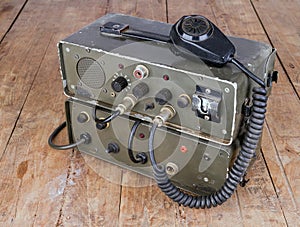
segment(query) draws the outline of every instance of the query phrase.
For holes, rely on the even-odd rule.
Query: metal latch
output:
[[[128,24],[124,24],[113,22],[108,22],[102,26],[100,26],[100,32],[110,35],[113,35],[122,36],[122,31],[124,31],[124,30],[129,28],[129,26]]]
[[[192,98],[192,110],[195,111],[197,117],[203,118],[204,119],[208,121],[211,121],[219,123],[220,122],[219,109],[219,105],[222,99],[222,93],[214,90],[212,90],[209,88],[196,85],[196,91]]]
[[[101,33],[109,36],[129,38],[135,38],[143,40],[152,41],[166,42],[170,42],[170,39],[168,35],[167,36],[163,34],[155,33],[147,31],[138,30],[133,27],[134,26],[129,27],[129,25],[115,22],[108,22],[101,26],[100,27],[100,31]]]

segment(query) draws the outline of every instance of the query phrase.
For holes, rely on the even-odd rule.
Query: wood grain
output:
[[[300,95],[300,23],[299,25],[300,17],[299,9],[300,7],[300,1],[294,0],[287,2],[283,1],[279,1],[274,4],[274,1],[270,0],[263,1],[255,0],[251,1],[255,8],[263,26],[266,31],[269,38],[273,45],[277,48],[280,61],[288,77],[291,81],[299,97]]]
[[[0,3],[0,42],[2,41],[4,37],[7,33],[17,18],[19,14],[19,12],[21,12],[23,7],[25,6],[27,1],[25,0],[2,0]]]
[[[299,115],[300,110],[298,94],[299,52],[299,28],[298,22],[299,1],[289,1],[289,5],[277,0],[270,1],[247,0],[219,1],[209,0],[203,1],[145,0],[131,1],[103,0],[79,1],[66,0],[52,1],[29,0],[14,23],[14,19],[26,1],[6,0],[0,2],[0,37],[10,28],[0,46],[0,125],[1,129],[0,134],[0,221],[1,226],[296,226],[299,222],[300,185],[299,158]],[[248,173],[251,182],[244,188],[240,188],[223,206],[207,210],[196,210],[179,206],[166,197],[158,188],[153,180],[79,153],[71,151],[54,151],[47,146],[48,135],[64,118],[64,97],[61,84],[56,46],[58,41],[108,12],[116,12],[173,23],[185,14],[201,14],[209,18],[227,34],[273,43],[279,51],[276,66],[280,73],[279,83],[274,86],[268,105],[267,121],[262,142],[263,155]],[[65,132],[57,138],[56,143],[63,143],[68,140]]]
[[[0,180],[2,200],[1,201],[1,211],[0,222],[2,226],[7,226],[12,224],[16,226],[21,226],[25,221],[29,226],[35,223],[38,225],[55,225],[61,205],[61,201],[66,182],[68,170],[70,152],[61,153],[51,151],[47,144],[48,131],[53,129],[53,125],[50,122],[51,116],[56,115],[57,117],[53,124],[57,124],[63,117],[62,105],[48,105],[48,102],[57,103],[62,103],[64,98],[54,95],[50,95],[44,92],[50,83],[54,86],[52,90],[58,93],[60,92],[60,87],[56,77],[59,69],[54,70],[48,63],[56,63],[55,51],[49,49],[49,53],[54,53],[45,58],[47,65],[41,72],[43,76],[37,77],[37,84],[32,87],[31,91],[15,129],[4,154],[3,155],[0,162],[1,168],[1,176]],[[60,138],[57,142],[61,142]]]
[[[63,218],[62,210],[66,208],[64,204],[68,197],[65,190],[70,188],[71,175],[74,171],[73,167],[74,159],[70,151],[62,152],[54,151],[48,147],[47,142],[49,134],[64,118],[64,102],[65,98],[62,92],[57,53],[56,43],[64,37],[99,17],[101,12],[91,7],[98,4],[98,10],[105,2],[96,1],[87,3],[80,1],[43,1],[30,1],[1,45],[1,50],[5,57],[1,59],[0,75],[1,83],[1,131],[1,193],[4,197],[1,201],[1,211],[0,222],[2,226],[14,225],[21,226],[24,222],[28,225],[53,226],[61,222]],[[57,143],[67,140],[67,135],[57,139]],[[79,187],[80,195],[86,186],[82,185],[83,189]],[[76,212],[85,214],[86,212],[80,209]],[[75,200],[78,204],[84,202],[81,200]],[[115,200],[118,204],[119,194]],[[116,187],[119,193],[119,186]],[[87,10],[90,14],[86,15]]]
[[[105,162],[86,155],[82,155],[78,153],[71,158],[70,175],[68,179],[64,197],[64,201],[57,224],[64,226],[119,226],[119,221],[118,217],[120,210],[120,200],[122,173],[122,169]]]

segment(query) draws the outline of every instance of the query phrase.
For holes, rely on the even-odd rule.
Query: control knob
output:
[[[112,81],[111,85],[112,89],[116,92],[120,92],[121,91],[128,86],[128,82],[127,82],[126,78],[119,76],[121,77],[117,77],[114,81]]]
[[[155,101],[160,105],[164,105],[165,104],[170,100],[172,99],[172,94],[170,90],[166,88],[164,88],[158,92],[155,97]]]
[[[142,82],[140,83],[134,87],[132,91],[134,96],[138,99],[142,98],[145,95],[149,92],[149,87],[146,83]]]
[[[110,143],[109,143],[106,150],[105,149],[106,153],[118,153],[120,150],[119,145],[117,143],[113,142],[112,142]]]

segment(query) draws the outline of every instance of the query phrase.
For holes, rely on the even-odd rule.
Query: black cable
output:
[[[242,71],[250,78],[253,80],[262,87],[264,88],[265,86],[265,84],[263,80],[262,80],[254,74],[249,70],[240,62],[237,59],[233,58],[231,59],[231,63],[233,63],[235,65]]]
[[[101,119],[97,118],[96,112],[97,110],[96,106],[95,108],[94,115],[94,119],[96,123],[100,123],[104,124],[108,123],[114,119],[118,116],[120,115],[120,111],[119,110],[115,111],[112,112],[112,114],[104,119]]]
[[[132,162],[136,163],[140,163],[145,164],[147,161],[147,157],[146,153],[142,152],[138,153],[135,158],[132,150],[133,140],[133,139],[137,130],[138,126],[142,123],[141,122],[140,120],[136,120],[131,129],[128,141],[128,154]]]
[[[154,147],[153,142],[154,144],[154,138],[156,130],[158,126],[158,124],[156,123],[154,123],[151,128],[149,138],[149,151],[150,161],[154,170],[154,174],[157,171],[161,170],[158,166],[155,158],[154,151]]]
[[[95,106],[94,112],[94,116],[93,117],[96,123],[96,127],[100,130],[105,129],[107,126],[107,124],[118,116],[120,115],[120,111],[119,110],[115,111],[113,111],[111,115],[110,115],[104,119],[101,119],[97,118],[96,111],[97,111],[97,107]]]
[[[49,137],[48,142],[49,146],[55,149],[60,150],[65,150],[74,148],[81,144],[85,143],[90,139],[88,134],[82,134],[79,141],[76,142],[71,144],[65,145],[57,145],[53,143],[54,138],[66,127],[66,122],[63,122],[62,124],[55,129]]]
[[[238,185],[245,174],[248,167],[252,159],[255,155],[255,150],[256,148],[262,133],[266,110],[267,102],[267,92],[265,88],[261,87],[255,87],[253,90],[253,110],[249,121],[249,125],[242,143],[241,149],[232,167],[229,172],[228,177],[222,187],[216,192],[206,196],[193,196],[182,191],[170,181],[164,167],[158,167],[155,158],[153,146],[154,136],[157,126],[158,125],[153,125],[150,132],[149,145],[150,160],[153,167],[154,177],[160,189],[170,198],[174,201],[184,206],[188,206],[191,208],[207,208],[214,207],[223,203],[232,196]]]

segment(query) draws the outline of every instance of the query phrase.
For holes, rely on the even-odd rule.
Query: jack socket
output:
[[[148,77],[149,73],[149,71],[147,67],[143,65],[137,65],[133,72],[133,76],[137,79],[143,79],[147,77]]]

